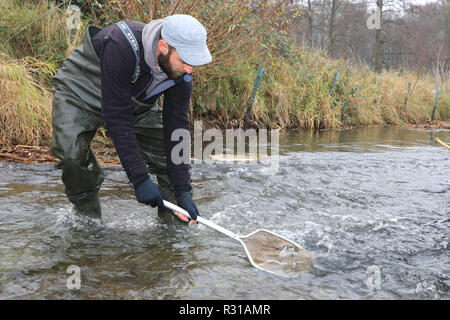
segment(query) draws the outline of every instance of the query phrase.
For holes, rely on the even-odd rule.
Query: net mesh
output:
[[[260,230],[247,237],[242,239],[254,263],[264,270],[288,277],[294,277],[310,269],[313,264],[315,259],[312,253],[299,246],[294,243],[268,232]]]

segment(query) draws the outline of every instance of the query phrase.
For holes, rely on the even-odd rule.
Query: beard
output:
[[[169,78],[170,79],[174,80],[183,75],[183,73],[178,71],[173,70],[173,69],[170,63],[170,56],[172,52],[172,48],[169,48],[169,52],[165,55],[164,56],[161,52],[157,58],[158,64],[163,71],[165,73],[166,73]]]

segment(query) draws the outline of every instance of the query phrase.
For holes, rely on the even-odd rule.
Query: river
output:
[[[261,163],[192,164],[194,198],[202,216],[239,234],[247,234],[261,228],[268,229],[296,242],[315,255],[316,260],[312,268],[295,278],[286,278],[252,268],[241,245],[236,241],[201,225],[173,223],[157,216],[155,209],[137,203],[123,171],[119,169],[105,169],[106,177],[100,193],[103,216],[102,221],[75,216],[65,195],[59,171],[48,165],[29,165],[0,162],[0,299],[335,299],[450,299],[450,152],[432,141],[435,136],[446,142],[450,141],[450,130],[431,131],[378,126],[356,129],[302,133],[294,132],[280,135],[280,159],[278,171],[270,176],[261,173]],[[80,276],[79,288],[68,289],[69,266],[75,266]]]

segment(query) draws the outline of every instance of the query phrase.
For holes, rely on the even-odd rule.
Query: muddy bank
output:
[[[428,120],[423,123],[419,124],[412,124],[398,125],[393,125],[396,127],[419,128],[417,129],[428,129],[432,130],[437,129],[446,129],[450,130],[450,121],[434,121]]]
[[[6,146],[0,145],[0,161],[15,162],[28,164],[47,163],[56,163],[60,160],[50,154],[50,148],[46,146],[24,146],[26,145]],[[101,166],[120,166],[120,162],[112,143],[107,145],[98,143],[92,143],[92,149],[96,156],[98,161]]]

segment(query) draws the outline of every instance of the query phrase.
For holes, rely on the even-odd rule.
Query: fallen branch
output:
[[[450,146],[445,143],[442,141],[437,137],[433,140],[437,143],[438,143],[449,150],[450,150]]]

